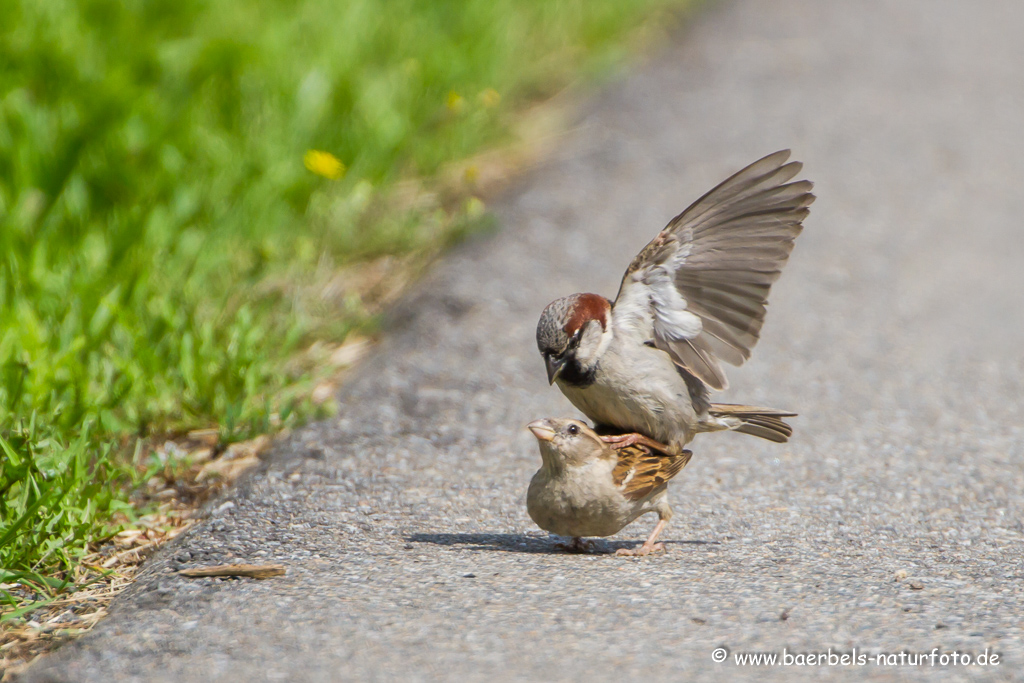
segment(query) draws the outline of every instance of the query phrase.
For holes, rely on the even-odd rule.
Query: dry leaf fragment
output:
[[[217,428],[209,428],[205,429],[198,429],[189,431],[187,435],[189,439],[208,446],[215,446],[219,439],[220,430]]]
[[[229,482],[233,481],[250,469],[259,465],[260,461],[258,455],[248,455],[240,458],[222,458],[211,461],[204,465],[196,477],[196,482],[202,482],[214,476],[219,477]]]
[[[286,571],[284,566],[279,564],[258,565],[242,564],[230,564],[211,567],[187,569],[178,571],[179,575],[190,578],[211,577],[247,577],[262,579],[285,575]]]
[[[330,361],[333,365],[341,367],[348,367],[354,365],[367,354],[372,345],[372,340],[366,337],[355,335],[349,335],[343,344],[333,351],[330,357]]]

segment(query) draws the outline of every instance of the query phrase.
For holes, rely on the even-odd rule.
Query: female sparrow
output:
[[[762,407],[709,403],[709,389],[722,390],[728,385],[719,361],[741,365],[759,339],[769,290],[788,258],[814,198],[811,181],[788,182],[803,168],[799,162],[786,163],[790,151],[782,150],[757,161],[721,183],[672,220],[634,259],[625,273],[615,303],[597,294],[576,294],[556,300],[544,309],[537,327],[537,344],[546,364],[549,382],[556,382],[565,396],[595,423],[597,430],[634,433],[603,437],[612,444],[645,443],[657,449],[678,453],[699,432],[733,430],[784,443],[793,431],[781,418],[796,414]]]
[[[543,465],[532,478],[527,495],[528,514],[538,526],[549,532],[573,538],[573,549],[586,548],[582,536],[612,536],[640,516],[649,512],[658,512],[659,520],[646,542],[638,549],[619,549],[616,554],[642,556],[665,547],[655,541],[673,514],[667,500],[667,483],[690,461],[691,451],[674,454],[661,453],[639,444],[613,448],[582,422],[571,419],[542,419],[530,423],[528,427],[538,439]]]

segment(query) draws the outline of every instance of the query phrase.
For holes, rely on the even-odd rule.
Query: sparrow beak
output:
[[[536,420],[528,424],[527,427],[539,441],[552,441],[555,435],[555,431],[548,421],[549,420],[542,419]]]
[[[545,360],[549,385],[553,383],[558,377],[564,367],[565,359],[564,357],[560,359],[552,357],[549,353],[544,355]]]

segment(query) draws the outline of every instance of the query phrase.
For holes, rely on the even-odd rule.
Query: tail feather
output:
[[[796,417],[796,413],[768,408],[742,405],[726,404],[711,404],[708,414],[724,423],[723,427],[739,432],[756,436],[778,443],[785,443],[793,433],[792,427],[782,420],[783,417]]]

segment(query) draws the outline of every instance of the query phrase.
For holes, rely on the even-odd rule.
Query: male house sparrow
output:
[[[645,443],[657,449],[678,453],[699,432],[733,430],[784,443],[793,431],[781,418],[796,414],[762,407],[709,403],[709,389],[722,390],[728,385],[719,361],[741,365],[759,339],[769,290],[788,258],[814,197],[810,180],[789,182],[803,167],[799,162],[786,163],[790,150],[782,150],[753,163],[715,187],[672,220],[632,261],[623,278],[615,303],[598,294],[576,294],[556,300],[544,309],[537,327],[537,344],[546,364],[549,382],[556,382],[565,396],[595,423],[596,430],[633,433],[602,437],[613,444]]]
[[[646,512],[657,512],[659,520],[646,542],[638,549],[620,549],[616,554],[642,556],[665,547],[655,540],[673,514],[667,500],[667,483],[690,461],[691,451],[674,454],[659,453],[639,444],[613,448],[582,422],[570,419],[542,419],[530,423],[528,427],[538,439],[543,463],[532,479],[527,494],[527,511],[537,525],[549,532],[573,538],[573,548],[585,548],[582,536],[611,536]]]

